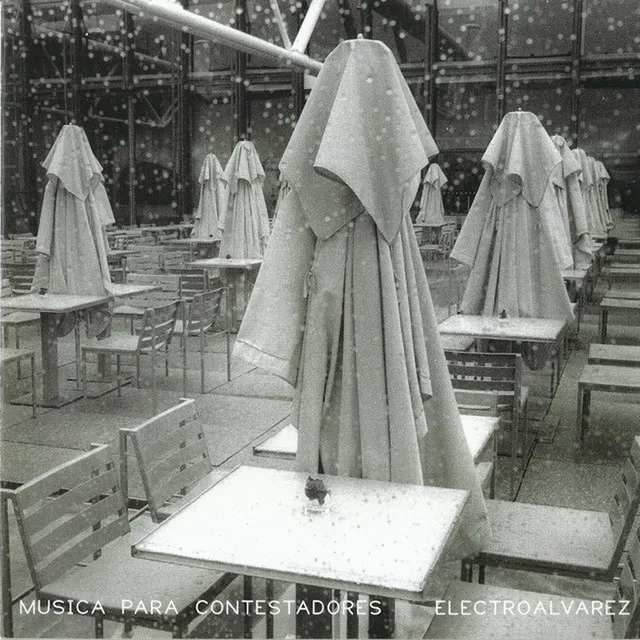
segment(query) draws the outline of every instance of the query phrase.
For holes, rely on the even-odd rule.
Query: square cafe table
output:
[[[308,474],[256,467],[240,466],[192,501],[132,547],[132,554],[136,557],[257,577],[355,592],[374,596],[423,601],[427,598],[427,581],[446,546],[456,532],[468,495],[468,491],[330,476],[322,476],[330,492],[324,513],[307,513],[304,490]]]
[[[108,303],[109,296],[85,296],[49,293],[42,295],[33,293],[21,296],[3,298],[1,303],[2,309],[10,309],[40,313],[40,325],[43,377],[43,395],[40,406],[57,408],[69,404],[83,395],[81,390],[66,390],[64,394],[60,391],[58,375],[58,344],[57,325],[60,317],[66,314],[96,307]],[[119,297],[128,297],[156,290],[160,287],[152,285],[110,284],[112,295]]]
[[[508,341],[512,343],[522,342],[553,345],[558,345],[556,352],[556,381],[554,386],[554,373],[551,380],[552,390],[559,385],[563,355],[563,340],[567,325],[566,321],[554,319],[530,318],[511,317],[503,319],[498,317],[474,315],[457,314],[450,317],[439,323],[439,333],[445,335],[468,336],[476,339],[499,340]]]
[[[231,308],[231,319],[232,329],[237,330],[245,309],[238,309],[238,293],[241,289],[245,295],[245,305],[263,259],[259,258],[219,258],[199,259],[188,264],[192,267],[211,269],[219,269],[221,278],[229,288],[229,304]]]

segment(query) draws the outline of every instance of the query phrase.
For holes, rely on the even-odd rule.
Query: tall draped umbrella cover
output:
[[[218,159],[213,153],[209,153],[205,157],[199,176],[200,190],[200,199],[191,236],[195,238],[211,238],[215,240],[220,240],[222,236],[219,225],[219,220],[226,210],[228,199],[227,180],[223,169]]]
[[[505,116],[482,159],[486,172],[451,254],[453,258],[470,266],[471,271],[462,302],[462,313],[496,316],[504,310],[510,317],[527,317],[569,319],[573,317],[570,303],[560,270],[569,267],[573,260],[554,194],[548,185],[552,172],[562,162],[562,157],[536,116],[528,112],[512,112]]]
[[[416,224],[423,224],[427,226],[436,226],[444,224],[444,208],[441,191],[447,183],[448,179],[438,164],[434,163],[429,165],[423,181],[423,190],[420,202],[420,210],[416,220]]]
[[[583,197],[585,204],[590,235],[593,237],[605,237],[607,234],[607,228],[600,215],[600,202],[597,187],[597,177],[594,173],[594,164],[590,162],[589,157],[583,149],[578,148],[572,151],[580,163],[581,169],[580,180]]]
[[[595,164],[595,173],[597,178],[596,185],[599,198],[601,215],[608,230],[615,226],[611,217],[608,196],[608,184],[610,180],[610,175],[602,162],[598,160],[594,160]]]
[[[46,288],[51,293],[104,296],[108,294],[111,280],[107,257],[107,242],[104,227],[115,222],[103,182],[102,167],[92,152],[86,134],[79,126],[69,124],[63,127],[42,165],[46,169],[48,182],[45,188],[36,244],[38,255],[32,290],[36,292]],[[105,309],[92,311],[89,315],[88,331],[92,336],[106,329],[110,321],[110,315]]]
[[[592,242],[590,237],[585,205],[580,184],[581,165],[563,137],[558,135],[553,135],[552,140],[560,152],[563,161],[553,170],[551,183],[556,195],[565,226],[566,233],[572,245],[574,267],[578,269],[584,269],[589,267],[592,261]]]
[[[219,255],[224,258],[262,258],[268,242],[270,231],[266,204],[263,192],[265,173],[253,143],[249,141],[239,141],[236,146],[226,167],[225,172],[229,190],[229,199],[225,215],[220,221],[220,227],[223,232]]]
[[[378,41],[359,40],[342,42],[326,60],[279,166],[291,189],[282,206],[236,342],[235,354],[288,380],[295,388],[293,420],[299,431],[297,463],[300,470],[407,483],[430,484],[468,489],[472,493],[458,542],[473,551],[488,534],[483,497],[463,431],[440,340],[435,313],[409,213],[419,185],[421,171],[438,151],[390,50]]]

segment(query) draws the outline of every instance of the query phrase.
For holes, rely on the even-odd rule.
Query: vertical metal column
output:
[[[30,90],[29,73],[28,65],[31,59],[32,37],[31,27],[32,23],[31,6],[30,0],[21,0],[20,5],[19,34],[18,41],[20,45],[19,65],[20,83],[19,90],[21,111],[18,123],[21,149],[20,156],[25,202],[30,220],[34,222],[31,226],[33,233],[37,232],[38,217],[37,212],[38,192],[36,184],[36,174],[33,155],[33,150],[30,144],[30,128],[33,124],[34,118],[34,101]]]
[[[132,14],[128,12],[123,12],[123,40],[124,46],[123,73],[125,93],[127,97],[128,143],[128,190],[129,224],[133,226],[137,223],[136,204],[136,158],[135,93],[133,82],[133,75],[135,56],[135,39],[134,22]]]
[[[247,54],[237,50],[234,73],[235,77],[234,98],[234,102],[236,121],[235,141],[249,137],[249,107],[245,83],[247,62]],[[247,4],[247,0],[236,0],[235,4],[236,12],[236,28],[244,32],[248,32],[249,28]]]
[[[425,46],[425,111],[424,116],[432,136],[436,137],[437,113],[437,91],[435,65],[438,60],[438,52],[439,46],[438,37],[438,11],[437,0],[433,0],[426,3]]]
[[[305,103],[304,86],[304,73],[301,69],[294,68],[292,71],[292,93],[294,101],[294,113],[297,121],[301,113]],[[301,0],[300,5],[295,13],[296,19],[296,33],[297,33],[304,18],[308,5],[306,0]],[[308,54],[309,52],[309,46],[304,50]]]
[[[72,0],[71,5],[71,20],[72,32],[70,40],[71,50],[71,60],[72,84],[71,88],[72,108],[73,118],[78,126],[83,126],[86,115],[86,110],[84,97],[82,92],[83,64],[84,60],[83,25],[82,9],[80,4],[80,0]],[[69,93],[69,88],[65,86],[65,90]]]
[[[372,0],[360,0],[358,6],[358,10],[360,18],[360,32],[366,39],[373,39],[373,23]]]
[[[574,37],[572,45],[572,90],[571,123],[571,136],[573,140],[573,146],[577,148],[579,140],[580,117],[581,77],[581,61],[583,49],[583,31],[584,9],[584,0],[574,0],[573,31]]]
[[[178,222],[182,222],[186,215],[190,213],[189,183],[190,179],[190,136],[187,101],[185,93],[190,69],[191,51],[193,36],[180,31],[178,38],[179,45],[178,60],[178,71],[176,80],[177,118],[175,129],[177,136],[176,146],[177,156],[177,204]],[[188,10],[188,0],[182,0],[182,7]]]
[[[497,96],[497,124],[501,122],[506,112],[506,81],[505,76],[506,72],[507,52],[508,27],[509,5],[509,0],[500,0],[499,46],[499,51],[497,65],[497,84],[496,88]]]

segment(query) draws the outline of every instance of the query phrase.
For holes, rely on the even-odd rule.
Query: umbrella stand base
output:
[[[61,393],[56,397],[38,401],[38,407],[51,408],[59,408],[75,401],[83,397],[82,391],[67,390],[63,393]],[[11,400],[9,404],[20,405],[32,405],[31,393],[29,393]]]
[[[87,398],[91,399],[103,396],[113,391],[117,390],[117,378],[115,374],[107,377],[97,376],[89,376],[87,382],[88,386],[87,393]],[[128,376],[121,379],[121,387],[129,384],[133,382],[135,376]],[[69,382],[76,382],[77,379],[74,373],[67,378]]]

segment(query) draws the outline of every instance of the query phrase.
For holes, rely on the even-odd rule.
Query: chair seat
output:
[[[26,358],[30,358],[35,356],[34,350],[7,348],[3,347],[0,351],[0,362],[4,364],[8,362],[14,361]]]
[[[483,547],[477,562],[482,563],[482,559],[498,560],[500,565],[515,568],[519,565],[548,566],[554,570],[566,569],[574,571],[605,572],[608,568],[614,553],[615,544],[608,514],[604,512],[589,511],[541,505],[494,500],[486,501],[492,536]]]
[[[101,557],[85,567],[79,566],[68,572],[61,578],[45,586],[41,591],[42,598],[84,600],[89,603],[85,608],[91,609],[91,604],[99,602],[106,613],[120,613],[124,599],[133,601],[134,606],[141,600],[149,609],[151,600],[160,600],[164,608],[172,601],[179,613],[200,598],[206,590],[217,585],[220,591],[233,579],[233,575],[220,572],[134,558],[131,554],[131,545],[158,526],[149,518],[139,517],[131,523],[132,532],[121,537],[103,549]],[[165,616],[138,611],[136,617],[154,620]],[[168,611],[167,619],[175,618],[175,613]]]
[[[214,469],[208,474],[202,478],[190,488],[187,496],[169,503],[158,509],[157,513],[160,520],[166,519],[184,506],[188,500],[190,501],[214,485],[225,477],[233,469],[227,468],[222,469]]]
[[[525,638],[529,640],[548,640],[553,637],[565,640],[581,640],[585,638],[613,638],[613,631],[609,616],[604,612],[592,613],[591,601],[583,601],[575,598],[518,590],[497,586],[454,581],[449,586],[442,600],[441,614],[434,617],[424,638],[473,638],[477,640]],[[515,613],[503,613],[502,604],[514,603]],[[480,611],[487,610],[485,615],[474,614],[474,605],[477,601]],[[460,615],[462,601],[466,603],[467,615]],[[498,607],[494,615],[492,602],[496,602]],[[522,614],[520,610],[526,611],[524,603],[528,603],[528,613]],[[442,615],[448,612],[447,606],[451,608],[451,615]]]
[[[173,333],[175,335],[182,336],[184,332],[183,321],[179,319],[176,321]],[[200,329],[188,331],[188,336],[196,336],[200,335]],[[205,326],[205,332],[209,329],[211,325],[207,326],[209,327]]]
[[[36,323],[40,321],[40,315],[35,313],[16,311],[3,316],[0,319],[0,324],[7,326],[16,326]]]
[[[114,332],[110,337],[82,346],[82,350],[88,352],[104,352],[126,354],[135,354],[138,348],[139,340],[139,336],[133,336],[129,334],[121,332]]]
[[[138,317],[142,318],[144,314],[144,309],[139,307],[135,307],[130,305],[122,305],[115,308],[112,315],[117,316]]]

